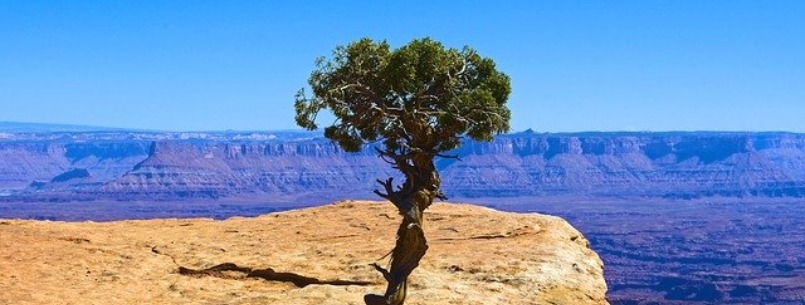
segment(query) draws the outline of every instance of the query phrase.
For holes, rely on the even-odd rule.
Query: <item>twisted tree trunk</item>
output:
[[[414,172],[405,172],[407,179],[400,190],[394,191],[391,184],[392,180],[379,181],[385,188],[387,193],[376,192],[381,196],[391,201],[397,208],[403,219],[397,231],[397,238],[395,246],[391,253],[391,268],[387,270],[375,264],[375,268],[382,273],[388,284],[387,288],[383,296],[371,294],[365,296],[364,300],[367,305],[403,305],[407,294],[407,280],[412,271],[418,267],[420,261],[427,251],[428,247],[423,228],[423,213],[432,203],[434,198],[441,197],[439,191],[440,181],[431,158],[422,162],[414,162],[420,165],[413,168],[418,169]]]

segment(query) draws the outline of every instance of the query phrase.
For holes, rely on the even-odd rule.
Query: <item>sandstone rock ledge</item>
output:
[[[204,219],[174,219],[97,223],[89,222],[75,223],[9,220],[0,221],[0,304],[361,304],[364,293],[382,293],[385,287],[381,277],[369,264],[384,256],[393,247],[395,231],[400,219],[391,205],[386,203],[346,201],[326,206],[265,215],[255,218],[234,218],[223,221]],[[427,212],[425,227],[430,247],[419,268],[412,274],[407,305],[437,304],[606,304],[602,262],[583,236],[562,219],[545,215],[505,213],[477,206],[437,203]],[[243,269],[270,269],[287,277],[309,279],[307,283],[272,281],[237,271],[222,271],[204,275],[183,275],[178,272],[180,266],[195,269],[209,268],[224,263],[232,263]],[[311,281],[336,281],[338,285],[316,284]]]

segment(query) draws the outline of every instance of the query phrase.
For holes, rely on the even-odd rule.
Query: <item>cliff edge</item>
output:
[[[360,304],[365,293],[382,293],[385,287],[381,277],[369,264],[375,262],[384,266],[386,259],[377,261],[393,247],[395,230],[400,220],[390,203],[345,201],[326,206],[264,215],[256,218],[233,218],[222,221],[203,219],[171,219],[96,223],[86,222],[77,223],[10,220],[0,220],[0,300],[0,304]],[[438,203],[426,212],[425,228],[430,248],[419,267],[411,276],[407,304],[607,304],[602,262],[581,234],[562,219],[546,215],[506,213],[476,206]]]

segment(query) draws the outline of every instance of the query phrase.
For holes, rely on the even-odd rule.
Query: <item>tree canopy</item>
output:
[[[507,75],[498,71],[493,60],[481,56],[473,49],[467,46],[462,49],[446,48],[440,43],[428,38],[414,40],[402,47],[393,50],[386,41],[377,42],[364,38],[344,46],[336,47],[331,58],[317,58],[315,69],[308,80],[314,96],[308,98],[303,89],[295,96],[296,122],[302,127],[312,130],[317,128],[316,116],[323,109],[329,109],[337,120],[325,129],[325,136],[337,142],[344,150],[353,152],[361,149],[363,144],[381,141],[389,153],[402,154],[415,150],[435,155],[456,148],[464,136],[478,140],[490,140],[494,134],[508,131],[510,115],[506,102],[510,93],[510,81]]]

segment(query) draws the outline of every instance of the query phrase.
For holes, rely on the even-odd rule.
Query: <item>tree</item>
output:
[[[309,98],[302,88],[295,98],[296,120],[298,125],[309,130],[318,129],[316,119],[321,110],[328,109],[334,116],[336,121],[324,129],[324,135],[335,142],[346,152],[356,152],[372,144],[379,156],[404,175],[406,181],[396,186],[392,178],[377,181],[383,188],[373,192],[393,203],[403,218],[398,230],[396,244],[391,253],[390,270],[385,269],[375,264],[375,268],[382,273],[388,284],[385,295],[366,295],[365,300],[368,305],[383,304],[402,305],[406,296],[407,278],[417,266],[428,248],[423,230],[423,213],[435,199],[446,199],[440,188],[441,182],[434,162],[434,158],[459,158],[448,153],[458,147],[465,138],[488,141],[495,135],[509,130],[510,112],[506,105],[510,91],[510,80],[507,75],[498,71],[493,60],[481,56],[469,46],[462,49],[446,48],[440,43],[428,38],[416,39],[398,49],[392,49],[386,41],[377,42],[364,38],[344,46],[336,46],[331,58],[318,58],[308,81],[313,94]]]

